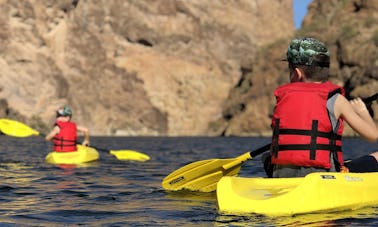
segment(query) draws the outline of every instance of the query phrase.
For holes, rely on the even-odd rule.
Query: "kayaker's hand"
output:
[[[366,112],[367,114],[368,112],[367,108],[365,104],[360,98],[357,98],[352,100],[351,99],[350,103],[354,111],[359,115]]]
[[[84,146],[89,146],[89,140],[84,140],[82,144]]]

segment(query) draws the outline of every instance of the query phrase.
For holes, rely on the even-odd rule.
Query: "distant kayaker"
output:
[[[378,172],[378,152],[373,153],[345,163],[343,157],[341,148],[342,144],[343,122],[347,122],[355,132],[368,141],[374,142],[378,141],[378,130],[363,101],[359,98],[348,101],[344,96],[345,92],[343,88],[328,81],[330,58],[330,54],[325,44],[313,38],[297,38],[290,42],[287,52],[287,58],[290,75],[290,83],[278,87],[274,92],[276,103],[272,120],[272,126],[273,134],[270,155],[264,159],[264,166],[269,177],[302,177],[312,172],[322,172],[327,171],[336,172]]]
[[[62,152],[77,151],[76,143],[77,145],[77,132],[82,132],[84,135],[84,139],[81,145],[89,146],[89,130],[83,126],[79,126],[75,123],[71,121],[72,115],[72,111],[69,107],[65,106],[66,107],[60,108],[56,111],[56,121],[54,126],[51,132],[46,135],[45,139],[49,141],[53,140],[53,150],[58,152]]]

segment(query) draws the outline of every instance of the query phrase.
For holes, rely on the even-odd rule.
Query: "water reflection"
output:
[[[336,213],[338,214],[305,215],[282,218],[272,218],[259,215],[236,216],[217,213],[215,193],[208,193],[178,192],[172,193],[164,191],[161,186],[162,179],[173,171],[191,162],[213,158],[235,157],[246,151],[266,144],[266,139],[256,138],[146,138],[142,137],[132,138],[115,137],[107,138],[93,138],[99,147],[105,147],[117,150],[124,149],[138,150],[149,155],[152,159],[147,162],[130,162],[120,161],[110,155],[102,154],[99,161],[83,165],[67,166],[47,164],[44,159],[50,148],[48,144],[40,138],[14,139],[0,136],[0,225],[31,226],[168,226],[299,226],[303,225],[322,226],[333,226],[337,225],[352,226],[373,226],[378,224],[378,218],[377,209],[372,209]],[[240,172],[244,177],[261,176],[265,173],[258,157],[244,164]],[[369,146],[365,150],[371,150]],[[353,155],[352,150],[349,154]]]
[[[329,226],[333,226],[346,225],[346,223],[352,223],[359,219],[360,221],[364,219],[375,218],[378,214],[378,208],[370,207],[356,210],[342,211],[341,212],[329,213],[307,214],[291,216],[275,217],[269,217],[261,215],[254,214],[248,215],[234,215],[220,214],[216,219],[215,226],[283,226],[308,226],[315,227],[320,226],[324,227]]]

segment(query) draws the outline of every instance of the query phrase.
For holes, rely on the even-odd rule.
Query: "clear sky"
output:
[[[312,0],[293,0],[294,13],[294,17],[295,25],[296,29],[299,29],[301,25],[302,21],[304,17],[307,13],[307,7],[310,2],[312,2]]]

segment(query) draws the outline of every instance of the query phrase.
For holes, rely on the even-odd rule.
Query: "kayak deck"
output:
[[[77,151],[71,152],[56,152],[54,151],[47,154],[46,159],[45,157],[46,162],[53,164],[79,164],[94,161],[99,159],[99,154],[97,150],[93,148],[80,145],[77,145],[78,149]]]
[[[218,207],[220,212],[236,214],[241,213],[254,213],[272,216],[285,216],[299,214],[329,212],[345,210],[352,210],[367,206],[371,206],[378,205],[378,173],[311,173],[305,177],[299,178],[254,178],[232,177],[224,177],[218,182],[217,189],[217,197]]]

